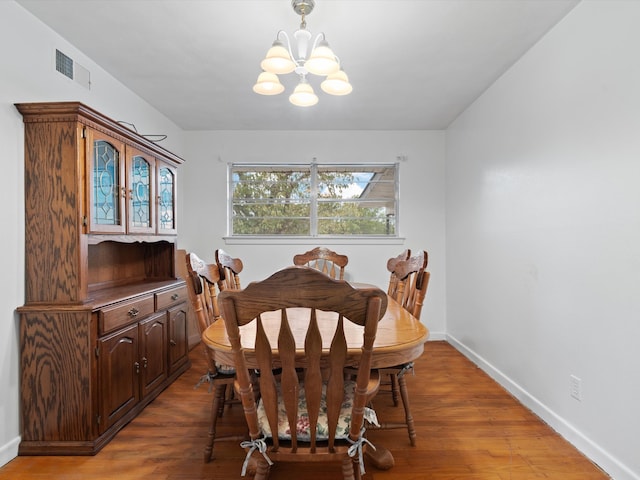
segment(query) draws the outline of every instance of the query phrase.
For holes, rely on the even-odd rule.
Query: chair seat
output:
[[[221,364],[216,363],[217,372],[222,374],[229,375],[235,375],[236,371],[235,367],[231,365],[227,365]]]
[[[351,419],[351,411],[355,393],[355,381],[347,381],[344,388],[345,394],[341,408],[335,438],[341,440],[348,438]],[[304,389],[304,385],[299,389],[298,404],[298,417],[296,425],[297,440],[306,442],[310,441],[310,428]],[[278,438],[282,440],[291,440],[291,431],[279,385],[278,388]],[[315,439],[323,441],[328,440],[328,426],[326,396],[326,385],[323,385],[321,403]],[[262,401],[260,400],[257,411],[259,424],[263,434],[268,438],[273,437]],[[377,425],[377,418],[374,409],[365,407],[365,421]]]

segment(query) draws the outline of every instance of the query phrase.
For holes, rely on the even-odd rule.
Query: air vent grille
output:
[[[75,78],[74,77],[73,72],[74,71],[73,66],[73,59],[67,56],[63,53],[56,49],[56,70],[71,79]]]

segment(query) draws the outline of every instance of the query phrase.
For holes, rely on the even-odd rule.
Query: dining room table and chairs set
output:
[[[215,458],[214,442],[224,440],[237,440],[247,453],[239,468],[241,477],[249,473],[259,480],[267,478],[272,465],[277,462],[311,463],[321,461],[333,461],[340,465],[343,479],[360,479],[365,470],[365,457],[376,467],[386,469],[393,465],[393,455],[382,445],[373,448],[366,436],[367,429],[407,428],[410,446],[417,442],[404,374],[413,369],[413,361],[423,353],[429,330],[419,321],[429,279],[427,251],[420,251],[412,257],[410,249],[388,260],[389,283],[386,292],[374,285],[344,281],[344,271],[349,258],[323,246],[293,256],[293,265],[277,271],[264,280],[241,287],[239,275],[243,268],[243,262],[220,249],[215,251],[215,263],[207,263],[192,252],[186,255],[189,297],[200,333],[208,367],[198,384],[207,382],[213,394],[209,432],[204,451],[205,463]],[[247,427],[236,435],[216,437],[216,427],[228,404],[241,403]],[[376,418],[375,403],[384,390],[391,392],[393,405],[398,406],[398,395],[404,407],[405,423],[395,423]]]

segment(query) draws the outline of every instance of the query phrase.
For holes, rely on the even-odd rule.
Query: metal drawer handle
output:
[[[171,297],[171,299],[175,301],[176,300],[179,298],[179,294],[178,293],[174,293]]]
[[[175,340],[171,339],[170,341],[170,345],[172,346],[176,346],[177,344]]]
[[[128,315],[131,317],[135,317],[141,312],[135,308],[133,308],[128,311]]]

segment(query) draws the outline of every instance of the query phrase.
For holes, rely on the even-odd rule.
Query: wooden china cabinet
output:
[[[22,440],[18,451],[22,455],[94,455],[156,396],[189,367],[186,307],[187,293],[184,281],[175,277],[177,170],[184,160],[119,123],[78,102],[16,104],[25,124],[25,305],[18,308],[20,319]]]

